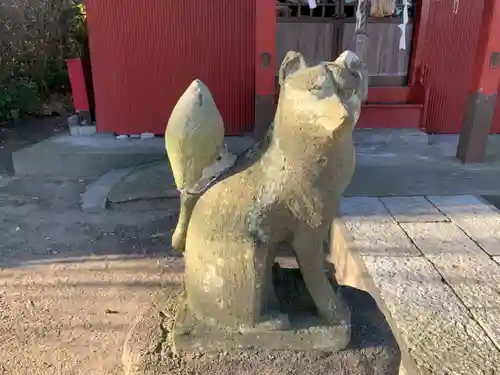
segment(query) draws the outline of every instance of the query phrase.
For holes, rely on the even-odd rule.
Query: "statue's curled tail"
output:
[[[200,80],[196,79],[190,85],[176,104],[169,119],[165,134],[165,145],[176,185],[181,194],[181,206],[179,220],[172,239],[173,248],[179,251],[184,250],[187,227],[193,210],[200,192],[203,188],[203,181],[210,181],[210,178],[217,174],[221,163],[221,156],[227,163],[228,155],[224,148],[224,124],[210,91]]]

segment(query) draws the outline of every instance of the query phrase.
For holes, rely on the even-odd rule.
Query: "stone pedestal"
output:
[[[304,283],[299,269],[285,269],[276,264],[273,268],[273,282],[279,303],[279,310],[270,311],[261,322],[251,329],[232,329],[197,319],[194,313],[190,310],[184,295],[180,297],[180,302],[172,337],[174,352],[179,353],[190,351],[207,351],[258,348],[272,350],[314,350],[334,352],[344,349],[349,345],[351,334],[350,317],[347,313],[337,325],[326,325],[316,316],[314,303]]]
[[[187,374],[220,375],[238,374],[245,375],[253,374],[257,375],[321,375],[325,374],[346,375],[397,375],[401,361],[400,352],[386,320],[369,294],[353,288],[340,287],[340,292],[351,311],[352,332],[349,346],[343,350],[315,349],[304,345],[301,349],[293,350],[286,348],[286,337],[281,350],[266,348],[265,340],[258,338],[256,333],[241,333],[241,342],[252,341],[257,344],[254,348],[246,344],[244,349],[234,345],[230,349],[226,341],[217,341],[212,334],[212,339],[202,339],[209,345],[189,348],[185,347],[176,353],[173,347],[173,340],[178,333],[175,324],[180,290],[167,290],[156,296],[153,305],[137,322],[131,330],[124,345],[123,362],[126,375],[148,375]],[[284,274],[290,281],[294,280],[297,284],[292,289],[299,294],[290,293],[290,289],[282,288],[277,293],[288,294],[291,298],[281,306],[286,311],[297,311],[297,315],[310,312],[312,307],[308,296],[300,290],[304,289],[298,269],[289,270],[285,269]],[[273,341],[268,343],[276,345],[275,337],[267,331],[266,335],[271,335]],[[300,334],[296,333],[292,342],[297,343]],[[333,334],[331,346],[335,345]],[[288,332],[289,338],[293,334]]]

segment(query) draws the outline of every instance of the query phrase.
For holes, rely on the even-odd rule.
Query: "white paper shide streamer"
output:
[[[406,35],[407,25],[409,21],[408,10],[409,4],[410,6],[409,0],[404,0],[403,5],[404,5],[403,12],[403,23],[397,26],[400,28],[401,32],[399,47],[400,50],[406,50]]]
[[[316,2],[316,0],[308,0],[310,10],[311,9],[315,9],[317,5]]]

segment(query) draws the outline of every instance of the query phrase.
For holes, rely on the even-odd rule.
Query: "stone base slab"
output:
[[[255,327],[238,329],[224,328],[199,320],[189,308],[185,295],[181,298],[173,335],[174,347],[176,351],[193,350],[222,350],[252,348],[260,348],[274,350],[309,350],[336,351],[344,349],[348,346],[351,336],[351,323],[349,314],[338,317],[341,322],[337,325],[325,325],[316,314],[315,305],[298,268],[283,268],[277,262],[273,268],[273,281],[274,289],[279,305],[279,310],[269,313],[269,316]],[[338,287],[333,277],[329,277],[334,288]]]
[[[169,287],[154,297],[153,304],[136,322],[127,336],[122,357],[125,375],[177,375],[192,374],[215,375],[297,375],[321,375],[325,374],[346,375],[398,375],[400,363],[400,353],[394,338],[383,315],[370,295],[354,288],[342,287],[340,292],[351,311],[352,331],[350,344],[347,349],[340,351],[306,350],[273,350],[257,348],[245,349],[213,350],[209,348],[174,353],[172,345],[172,337],[180,290]]]
[[[271,316],[253,329],[245,331],[226,329],[208,325],[197,319],[189,308],[186,300],[183,294],[179,303],[179,309],[173,334],[174,352],[197,351],[210,351],[255,348],[264,348],[274,350],[309,350],[336,351],[344,349],[348,346],[350,339],[350,324],[334,326],[323,326],[318,318],[306,313],[289,321],[287,315],[277,313],[275,316]],[[289,327],[283,329],[279,327],[291,323]]]

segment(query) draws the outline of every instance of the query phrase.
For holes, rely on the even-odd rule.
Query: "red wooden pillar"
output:
[[[484,0],[481,26],[476,51],[470,51],[469,53],[475,52],[475,59],[473,73],[464,116],[457,153],[458,158],[465,163],[484,161],[488,136],[493,120],[500,82],[500,0]]]
[[[273,119],[275,108],[275,88],[276,54],[276,19],[275,0],[255,0],[256,10],[255,39],[256,42],[255,49],[255,127],[254,132],[256,137],[259,139],[263,136]]]
[[[68,72],[69,77],[71,86],[74,107],[76,112],[86,111],[89,112],[90,108],[89,97],[86,85],[84,68],[82,58],[74,58],[66,60]]]

